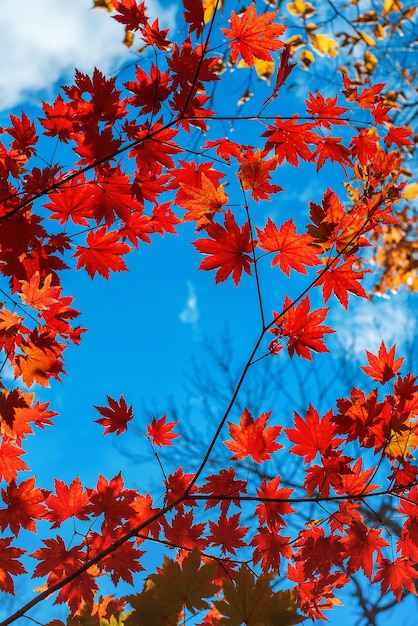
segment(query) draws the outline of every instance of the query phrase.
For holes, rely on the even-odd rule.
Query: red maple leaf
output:
[[[235,460],[245,459],[249,455],[257,464],[272,459],[271,454],[284,447],[275,441],[282,431],[282,426],[271,426],[265,427],[271,415],[272,411],[261,414],[255,421],[247,407],[245,408],[241,416],[239,426],[228,421],[229,433],[232,439],[224,442],[231,451],[236,453],[231,458]]]
[[[283,310],[284,312],[280,314],[273,311],[273,315],[274,323],[278,328],[270,328],[268,331],[280,338],[275,340],[269,345],[269,349],[272,354],[276,354],[281,348],[279,344],[281,338],[288,338],[288,343],[287,348],[291,358],[296,351],[299,356],[308,360],[312,360],[312,351],[319,352],[329,352],[323,340],[324,334],[336,332],[329,327],[319,324],[326,319],[329,308],[321,308],[310,312],[310,300],[308,295],[303,299],[298,306],[294,306],[290,298],[286,296],[284,301]]]
[[[138,559],[145,553],[135,547],[133,543],[126,541],[118,549],[112,552],[100,561],[98,567],[100,571],[109,572],[114,585],[117,585],[121,579],[131,585],[134,583],[132,573],[142,571],[144,568]],[[95,533],[90,533],[88,541],[90,559],[97,555],[96,554],[108,548],[124,534],[124,529],[115,529],[111,534]]]
[[[127,430],[127,425],[130,420],[133,419],[133,410],[132,406],[128,407],[123,395],[121,395],[119,401],[113,399],[109,396],[107,396],[109,407],[94,406],[103,417],[94,421],[105,427],[104,435],[114,432],[118,435]]]
[[[29,468],[23,460],[19,458],[21,455],[25,454],[21,447],[12,442],[6,441],[3,439],[0,446],[0,480],[4,479],[8,484],[12,480],[16,480],[17,472],[29,470]]]
[[[232,10],[230,21],[230,29],[221,28],[227,38],[232,40],[231,46],[231,57],[233,64],[237,59],[240,54],[249,67],[253,67],[256,58],[267,61],[272,61],[271,52],[279,49],[283,47],[285,42],[276,39],[283,34],[286,28],[285,26],[274,22],[276,16],[279,11],[265,12],[258,16],[256,14],[255,3],[252,3],[240,16]]]
[[[112,18],[126,26],[126,30],[131,31],[137,31],[142,25],[146,24],[147,19],[145,13],[145,2],[138,3],[134,0],[120,0],[113,2],[115,9],[118,13],[118,15],[112,15]]]
[[[347,565],[348,571],[355,572],[362,568],[366,576],[371,580],[372,576],[375,551],[380,558],[382,555],[381,548],[389,545],[387,541],[381,536],[382,529],[368,527],[363,523],[359,521],[352,522],[347,530],[347,535],[341,539],[349,557]]]
[[[148,22],[146,24],[140,27],[142,37],[146,43],[151,46],[155,45],[158,49],[163,51],[168,49],[172,43],[167,39],[167,36],[169,29],[160,30],[159,25],[159,21],[157,17],[151,26]]]
[[[339,119],[341,115],[348,111],[350,109],[336,105],[338,96],[331,98],[326,98],[318,91],[315,97],[310,91],[309,93],[310,99],[305,100],[307,107],[307,111],[309,115],[316,116],[317,125],[318,124],[331,131],[331,125],[348,125],[348,121],[343,119]]]
[[[332,162],[336,162],[340,164],[346,175],[347,173],[345,165],[346,166],[352,167],[352,163],[350,159],[350,150],[342,144],[341,145],[342,138],[338,137],[325,136],[317,140],[317,146],[312,160],[317,159],[317,170],[318,172],[329,158]]]
[[[417,595],[416,585],[415,587],[414,579],[418,578],[418,574],[414,562],[401,557],[391,561],[385,557],[378,562],[378,570],[372,582],[381,581],[381,591],[383,596],[390,587],[398,602],[400,602],[404,588],[415,595]]]
[[[322,270],[317,273],[322,274],[317,281],[317,285],[323,285],[323,292],[324,302],[326,303],[333,291],[337,298],[346,309],[348,308],[348,294],[349,292],[360,297],[369,298],[364,288],[360,283],[366,273],[371,270],[363,270],[355,271],[352,266],[357,260],[352,258],[330,265],[326,272]]]
[[[87,272],[92,279],[96,273],[108,279],[110,275],[110,271],[123,271],[127,269],[125,264],[121,256],[133,249],[125,243],[119,241],[120,235],[119,231],[107,232],[106,227],[102,227],[95,231],[89,231],[86,239],[87,247],[79,246],[73,256],[78,257],[76,271],[85,266]]]
[[[252,251],[253,242],[250,239],[250,226],[247,220],[240,230],[231,211],[229,209],[225,215],[224,227],[215,223],[208,224],[205,228],[207,233],[213,240],[207,239],[199,239],[192,243],[199,252],[210,255],[200,263],[199,268],[207,271],[219,268],[214,279],[217,284],[226,280],[228,276],[232,273],[232,277],[236,286],[238,286],[243,270],[251,276],[251,264],[254,260],[249,255]]]
[[[214,507],[220,503],[221,509],[225,514],[228,510],[232,502],[239,507],[241,506],[239,497],[241,493],[247,493],[246,487],[247,483],[243,480],[235,480],[235,469],[231,467],[228,469],[223,469],[217,474],[206,477],[206,484],[198,489],[199,493],[208,494],[212,496],[206,501],[205,510]],[[222,499],[222,496],[236,496],[236,499]]]
[[[159,69],[155,64],[151,64],[150,72],[145,72],[138,64],[136,67],[136,74],[135,79],[126,83],[125,87],[135,95],[128,98],[128,102],[134,106],[140,108],[140,114],[152,113],[156,114],[161,108],[163,102],[168,99],[171,92],[169,84],[169,73],[165,72],[161,73]]]
[[[281,164],[285,158],[291,164],[298,168],[299,164],[299,158],[309,162],[313,159],[313,154],[308,145],[309,143],[314,144],[318,144],[319,136],[311,130],[316,127],[314,123],[298,123],[298,116],[296,113],[291,119],[285,120],[277,116],[274,127],[270,127],[263,133],[262,137],[269,137],[264,147],[267,153],[273,148],[278,158],[278,163]]]
[[[45,492],[38,488],[35,488],[35,477],[24,480],[18,487],[14,479],[9,483],[6,489],[2,489],[2,498],[7,507],[6,509],[0,509],[0,527],[3,532],[8,525],[12,533],[16,536],[19,534],[21,527],[36,533],[36,519],[43,519],[45,512],[45,508],[43,504],[45,497]]]
[[[246,544],[242,539],[249,529],[249,527],[244,527],[240,526],[240,514],[238,513],[234,514],[229,518],[222,512],[217,522],[209,521],[210,533],[208,536],[208,545],[220,546],[222,555],[228,552],[235,555],[236,553],[236,548],[244,547]]]
[[[405,357],[395,358],[396,343],[388,352],[384,341],[382,340],[377,356],[366,350],[366,353],[369,364],[368,366],[362,366],[361,369],[375,381],[383,384],[392,378],[396,376],[400,369]]]
[[[90,490],[84,490],[80,478],[76,477],[69,487],[62,480],[54,479],[56,495],[50,493],[45,502],[49,510],[45,517],[54,524],[50,528],[57,528],[67,519],[74,517],[81,520],[88,520],[89,516],[87,515],[88,509]]]
[[[379,138],[374,132],[374,128],[370,131],[367,129],[360,129],[360,133],[352,138],[350,144],[352,148],[352,154],[358,157],[360,164],[364,166],[369,160],[373,160],[377,150],[377,145]]]
[[[318,258],[318,249],[312,246],[313,238],[308,234],[298,235],[293,221],[291,218],[279,227],[268,217],[266,227],[262,230],[256,227],[257,234],[259,239],[258,243],[258,247],[269,252],[277,252],[272,261],[271,266],[279,264],[281,270],[289,277],[291,268],[303,274],[307,274],[306,266],[317,265],[321,264]]]
[[[317,454],[326,455],[331,448],[337,447],[343,440],[335,438],[336,430],[336,425],[332,422],[333,414],[332,410],[328,411],[321,419],[315,408],[310,403],[304,420],[298,413],[294,412],[294,428],[290,428],[284,429],[289,440],[295,444],[290,450],[293,453],[304,457],[304,463],[308,463],[314,460]]]
[[[282,515],[293,513],[295,511],[288,501],[289,498],[295,489],[287,488],[279,488],[281,477],[278,476],[269,481],[264,477],[259,489],[256,490],[259,499],[267,499],[256,506],[256,512],[260,525],[267,523],[268,527],[273,531],[278,528],[285,525]]]
[[[388,147],[391,147],[392,143],[394,143],[399,147],[404,146],[409,146],[413,145],[413,141],[409,138],[412,134],[412,130],[404,127],[394,127],[392,126],[389,130],[387,134],[384,138],[384,141]]]
[[[165,446],[172,446],[172,440],[180,436],[179,434],[172,432],[175,426],[179,423],[178,420],[166,422],[166,413],[158,421],[154,416],[150,425],[147,425],[147,434],[153,444],[160,447]]]
[[[197,547],[199,550],[203,550],[207,544],[207,540],[202,536],[205,528],[205,523],[193,524],[194,520],[193,511],[186,511],[178,510],[171,522],[171,526],[164,518],[163,523],[165,538],[175,546],[191,550]]]
[[[136,493],[134,490],[128,490],[124,489],[124,481],[120,472],[109,481],[100,474],[98,479],[96,489],[91,491],[90,496],[89,512],[97,518],[104,513],[104,523],[103,528],[112,530],[131,518],[134,513],[133,503],[135,499]]]
[[[183,16],[186,23],[191,24],[189,29],[190,33],[196,31],[196,37],[198,38],[201,34],[203,30],[204,24],[204,10],[202,0],[183,0],[183,4],[184,8]]]
[[[284,190],[280,186],[270,183],[270,170],[274,170],[277,166],[277,156],[270,159],[264,159],[259,148],[255,152],[249,147],[243,155],[239,157],[240,167],[238,174],[242,187],[246,191],[252,190],[252,198],[258,202],[263,199],[270,199],[270,194],[279,192]]]
[[[287,536],[281,536],[277,531],[273,531],[266,527],[260,527],[250,543],[254,546],[254,550],[252,558],[254,565],[261,561],[261,567],[264,572],[272,569],[279,573],[280,568],[281,557],[289,559],[293,556],[293,549],[291,545],[291,537]]]
[[[0,538],[0,590],[1,590],[7,593],[14,594],[14,584],[11,575],[18,575],[26,573],[26,571],[19,559],[25,551],[23,549],[15,547],[10,547],[10,544],[14,537],[8,537],[6,538]]]

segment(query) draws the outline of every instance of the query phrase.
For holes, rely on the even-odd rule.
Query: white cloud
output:
[[[108,73],[120,67],[129,57],[129,53],[122,43],[124,35],[124,27],[111,18],[109,14],[99,10],[90,10],[93,3],[89,0],[15,0],[3,4],[0,14],[0,56],[2,63],[0,74],[0,110],[4,111],[18,105],[23,101],[39,103],[39,96],[46,98],[54,83],[73,79],[75,67],[85,73],[91,72],[95,66],[103,72]],[[148,4],[150,8],[149,13],[154,17],[159,16],[161,26],[169,27],[175,24],[176,5],[162,9],[156,0],[151,0]]]
[[[185,308],[183,310],[180,314],[180,318],[181,322],[195,325],[198,321],[199,317],[199,312],[198,308],[197,297],[192,283],[189,281],[187,282],[188,292],[188,297]]]
[[[413,339],[416,329],[416,303],[410,303],[411,296],[405,292],[401,292],[387,299],[376,298],[370,301],[350,299],[348,312],[339,312],[331,317],[330,324],[337,332],[337,337],[339,341],[354,358],[363,358],[366,350],[376,353],[383,338],[388,348],[396,343],[398,348],[397,353],[401,353]]]

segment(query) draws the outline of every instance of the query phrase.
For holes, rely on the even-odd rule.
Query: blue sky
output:
[[[129,273],[114,274],[108,282],[98,277],[93,283],[84,272],[63,275],[64,293],[76,295],[75,307],[82,311],[81,324],[89,329],[79,348],[70,348],[65,355],[68,377],[48,390],[37,390],[61,415],[54,426],[28,441],[28,463],[36,475],[39,487],[52,488],[54,476],[69,482],[78,474],[86,485],[95,485],[99,471],[110,479],[121,469],[128,484],[144,490],[155,484],[156,462],[140,437],[103,437],[101,427],[92,421],[99,417],[93,406],[106,404],[106,394],[116,398],[121,394],[134,406],[136,427],[144,432],[151,408],[171,405],[172,399],[178,406],[199,405],[199,397],[189,395],[184,389],[185,375],[190,369],[191,358],[201,353],[200,343],[205,336],[216,343],[228,325],[234,342],[234,356],[237,367],[244,362],[259,331],[259,319],[253,280],[245,276],[238,291],[230,280],[214,289],[214,273],[198,272],[197,267],[201,259],[193,247],[184,245],[184,240],[196,238],[192,227],[186,227],[179,237],[155,238],[152,246],[143,245],[127,259]],[[7,60],[0,71],[0,125],[7,125],[7,112],[23,109],[34,115],[42,113],[36,108],[40,100],[55,97],[57,86],[71,81],[74,67],[88,73],[95,66],[109,74],[132,59],[132,54],[121,45],[123,28],[100,11],[89,11],[91,3],[85,0],[58,2],[54,0],[16,0],[1,9],[0,28],[5,35],[0,41],[1,57]],[[413,320],[406,293],[395,298],[370,302],[352,298],[348,315],[335,301],[329,323],[341,333],[337,336],[350,349],[353,359],[364,363],[364,348],[375,352],[383,336],[389,344],[406,342],[413,331]],[[308,179],[301,171],[285,168],[286,185],[292,190],[268,209],[271,216],[286,219],[297,212],[300,225],[306,223],[309,197],[318,201],[335,170],[324,170],[320,175]],[[266,272],[266,312],[281,305],[285,293],[297,292],[305,278],[273,276]],[[178,5],[162,1],[159,6],[154,2],[149,5],[164,27],[174,26]],[[354,624],[354,618],[343,609],[329,615],[331,624]],[[235,79],[233,93],[237,100],[247,79],[245,69]],[[265,84],[260,82],[255,85],[263,100],[269,93]],[[48,531],[43,529],[44,535],[27,537],[30,550]],[[58,615],[59,609],[45,615],[42,607],[38,613],[41,620]],[[236,123],[233,133],[240,141],[244,127]],[[292,98],[280,103],[281,110],[291,106]],[[140,463],[133,463],[131,455],[143,457]],[[404,626],[414,623],[404,614]],[[158,565],[160,556],[157,550],[153,553]],[[18,588],[22,601],[27,592]]]

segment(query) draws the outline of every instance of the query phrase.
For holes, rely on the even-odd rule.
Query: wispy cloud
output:
[[[53,0],[15,0],[3,4],[0,14],[0,55],[2,62],[0,73],[0,110],[6,111],[25,102],[32,101],[38,103],[40,95],[47,98],[52,86],[58,81],[72,80],[75,67],[85,73],[89,73],[96,67],[105,73],[112,72],[129,58],[127,50],[121,43],[124,36],[124,27],[99,10],[89,10],[92,4],[87,0],[72,0],[68,2]],[[161,24],[167,27],[175,24],[176,5],[163,9],[156,0],[152,0],[148,3],[151,16],[158,16]]]
[[[184,309],[179,315],[181,322],[189,324],[196,325],[199,319],[199,312],[197,298],[193,284],[189,281],[187,281],[188,295],[187,301]]]
[[[387,299],[377,298],[371,301],[350,299],[350,304],[348,312],[336,310],[330,321],[333,328],[337,330],[338,341],[346,347],[348,353],[352,354],[353,358],[363,358],[366,350],[376,352],[383,338],[388,347],[396,343],[399,351],[408,350],[408,346],[412,341],[416,331],[416,304],[410,302],[411,296],[406,292],[401,292]]]

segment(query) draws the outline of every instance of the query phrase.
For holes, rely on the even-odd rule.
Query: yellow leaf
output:
[[[270,78],[273,74],[275,69],[275,65],[274,61],[265,61],[261,59],[256,58],[254,62],[255,69],[257,74],[259,78],[266,81],[270,87]],[[239,68],[249,68],[249,66],[244,60],[240,60],[237,66]]]
[[[377,44],[376,43],[374,39],[368,35],[363,31],[358,31],[361,37],[361,38],[368,46],[373,47]]]
[[[305,13],[305,2],[302,0],[294,0],[293,2],[288,4],[287,7],[289,12],[293,15],[304,15]]]
[[[378,61],[376,57],[369,51],[367,50],[364,55],[364,64],[367,71],[367,72],[372,73]]]
[[[204,16],[204,22],[207,23],[210,21],[216,8],[221,9],[219,8],[223,8],[224,0],[203,0]]]
[[[413,458],[411,450],[417,448],[418,442],[418,436],[414,433],[414,429],[409,420],[405,425],[407,429],[399,433],[400,432],[391,431],[391,435],[390,440],[385,449],[385,451],[389,457],[396,459],[397,458]]]
[[[398,0],[384,0],[383,5],[383,15],[386,15],[392,11],[394,12],[398,12],[400,11],[402,7],[402,3]]]
[[[300,53],[299,57],[302,64],[302,69],[303,69],[307,70],[314,61],[314,56],[312,52],[308,50],[304,50]]]
[[[378,23],[374,26],[373,31],[373,33],[377,40],[378,39],[384,39],[386,36],[386,28],[380,24]]]
[[[103,9],[109,12],[113,12],[114,8],[112,0],[93,0],[93,5],[92,10],[97,8],[99,9]]]
[[[324,34],[317,34],[313,32],[309,32],[309,38],[312,46],[321,56],[328,55],[333,58],[338,55],[338,51],[334,48],[338,48],[338,43]]]
[[[404,190],[402,195],[406,200],[410,200],[418,198],[418,183],[412,183],[408,185],[407,185]]]

